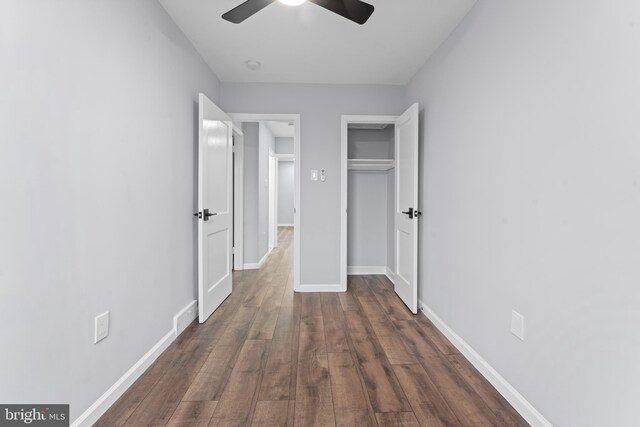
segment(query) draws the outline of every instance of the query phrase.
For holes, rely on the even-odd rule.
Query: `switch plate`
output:
[[[524,337],[525,329],[524,320],[525,322],[524,316],[512,309],[511,324],[511,330],[512,334],[524,342]]]
[[[95,317],[94,327],[94,343],[97,343],[107,337],[109,333],[109,311]]]
[[[313,181],[317,181],[318,179],[318,170],[311,170],[311,180]]]

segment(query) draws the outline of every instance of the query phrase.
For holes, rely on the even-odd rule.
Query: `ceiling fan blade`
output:
[[[277,0],[248,0],[243,3],[222,15],[222,18],[230,22],[237,24],[242,22],[267,6],[275,2]]]
[[[374,6],[359,0],[309,0],[309,1],[344,17],[361,25],[367,22],[367,21],[374,11]]]

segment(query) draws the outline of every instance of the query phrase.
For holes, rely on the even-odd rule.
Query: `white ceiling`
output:
[[[289,122],[268,121],[264,122],[271,132],[274,137],[283,137],[294,138],[294,132],[295,126],[289,126]]]
[[[477,0],[368,0],[376,8],[368,23],[361,26],[308,2],[296,8],[275,2],[240,24],[232,24],[222,19],[221,15],[245,0],[159,0],[218,77],[224,82],[328,83],[337,84],[406,84],[473,6]],[[257,60],[263,64],[259,71],[250,71],[245,65],[246,60]]]

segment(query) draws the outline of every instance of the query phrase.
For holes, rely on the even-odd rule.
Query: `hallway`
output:
[[[393,286],[385,276],[350,276],[348,293],[298,294],[293,293],[292,250],[293,228],[280,227],[279,244],[261,269],[234,272],[234,292],[204,325],[193,323],[104,415],[96,425],[101,426],[278,426],[282,425],[401,426],[472,425],[477,426],[528,425],[499,394],[422,314],[412,316],[393,292]]]

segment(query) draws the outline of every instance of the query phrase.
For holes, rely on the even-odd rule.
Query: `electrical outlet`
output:
[[[107,337],[109,333],[109,311],[108,311],[96,317],[95,316],[94,329],[94,343],[97,343]]]
[[[511,333],[518,338],[523,341],[524,341],[525,326],[524,322],[525,322],[524,316],[512,309],[511,324]]]

